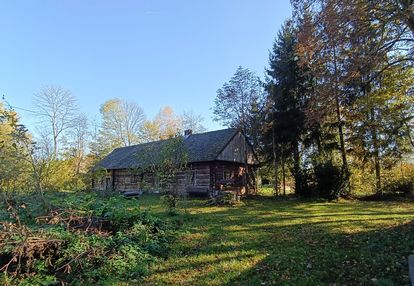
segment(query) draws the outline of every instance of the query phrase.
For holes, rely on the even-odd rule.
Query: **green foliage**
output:
[[[342,196],[347,194],[347,188],[345,188],[348,181],[341,167],[334,164],[332,160],[316,163],[314,167],[314,171],[316,184],[316,191],[319,196],[331,199],[337,199]]]
[[[403,178],[405,179],[395,180],[388,182],[384,185],[382,193],[388,194],[387,193],[406,196],[413,195],[414,195],[414,178]]]
[[[294,26],[292,21],[287,21],[282,27],[274,43],[269,58],[269,66],[267,70],[268,77],[266,86],[268,91],[268,123],[270,127],[264,131],[264,141],[268,155],[274,162],[274,168],[278,169],[281,164],[283,170],[289,166],[294,179],[295,187],[295,194],[302,195],[309,192],[304,189],[303,173],[301,159],[300,145],[303,144],[303,140],[305,133],[305,113],[307,97],[306,92],[309,88],[310,82],[310,77],[305,74],[305,69],[299,65],[296,53],[297,37],[297,27]]]
[[[295,180],[295,189],[297,194],[310,193],[300,189],[303,185],[303,176],[310,180],[310,186],[314,194],[336,197],[340,195],[367,193],[374,189],[379,194],[397,184],[387,184],[387,172],[403,160],[408,154],[412,154],[414,146],[413,134],[414,104],[413,58],[404,43],[412,42],[411,27],[397,16],[395,9],[408,10],[408,5],[384,4],[380,1],[333,1],[295,0],[293,19],[282,26],[270,54],[268,73],[268,114],[264,123],[264,143],[266,158],[273,162],[276,175],[280,166],[288,165]],[[332,166],[313,161],[313,158],[323,156],[335,158]],[[318,173],[328,174],[340,181],[336,185],[328,179],[318,178]],[[401,187],[409,188],[409,183],[402,183]],[[335,167],[339,162],[338,158],[342,163],[339,169]],[[311,170],[310,176],[302,173]],[[321,186],[323,190],[317,190],[317,186]],[[274,175],[276,184],[278,176]]]
[[[16,191],[24,187],[30,180],[30,165],[28,160],[27,153],[25,150],[26,145],[31,143],[26,127],[20,124],[18,115],[15,111],[4,108],[2,103],[0,101],[0,191]]]
[[[158,186],[162,191],[165,204],[169,213],[174,214],[180,194],[180,187],[183,187],[182,182],[179,182],[177,174],[186,170],[188,161],[188,151],[184,143],[183,136],[177,135],[166,140],[161,141],[159,145],[147,145],[145,151],[137,154],[137,160],[141,165],[138,171],[151,174],[158,180]]]
[[[88,284],[109,285],[132,281],[138,279],[147,273],[150,264],[168,256],[171,244],[174,239],[174,225],[140,209],[135,200],[127,200],[121,197],[114,197],[102,198],[93,193],[77,192],[79,193],[45,193],[46,197],[50,200],[51,206],[50,211],[39,210],[39,202],[33,201],[28,201],[28,197],[16,197],[8,201],[8,211],[0,214],[0,268],[5,267],[3,273],[0,277],[0,283],[7,285],[50,285],[58,283],[68,283],[68,285],[83,285]]]
[[[265,107],[265,92],[260,78],[253,72],[247,68],[239,66],[230,80],[217,90],[213,108],[214,120],[220,122],[225,126],[233,128],[238,128],[244,132],[255,151],[260,148],[260,141],[262,125],[265,114],[263,111]]]
[[[175,214],[175,210],[178,205],[178,196],[173,194],[173,193],[168,192],[162,196],[162,199],[167,209],[168,213],[173,214],[171,215]]]
[[[414,198],[414,166],[406,163],[401,163],[400,165],[388,170],[384,173],[384,184],[380,193],[376,194],[375,198],[379,199]]]

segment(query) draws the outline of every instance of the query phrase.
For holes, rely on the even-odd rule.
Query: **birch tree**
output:
[[[201,133],[206,131],[207,130],[203,124],[204,118],[199,114],[197,114],[192,111],[184,111],[181,116],[182,128],[184,130],[188,130],[188,129],[192,130],[193,133]]]
[[[34,95],[35,105],[37,110],[37,114],[41,119],[41,123],[47,126],[49,134],[51,135],[53,147],[52,154],[53,159],[58,158],[59,146],[59,141],[65,133],[72,127],[73,119],[75,118],[77,110],[77,104],[75,99],[70,91],[60,86],[50,85],[41,89],[41,91]]]
[[[100,134],[103,140],[113,148],[117,147],[134,145],[142,142],[142,129],[145,119],[145,115],[143,110],[140,106],[133,102],[115,98],[107,101],[101,106],[100,110],[102,117],[102,125],[100,130]]]

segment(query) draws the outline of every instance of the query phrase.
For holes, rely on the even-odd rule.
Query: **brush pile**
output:
[[[137,281],[147,273],[149,265],[159,259],[166,258],[174,235],[172,226],[147,212],[140,211],[136,203],[121,197],[101,198],[93,194],[72,194],[52,199],[47,211],[38,210],[41,203],[32,201],[30,204],[21,198],[19,202],[5,201],[4,211],[0,215],[0,285],[63,285],[118,284],[125,281]]]

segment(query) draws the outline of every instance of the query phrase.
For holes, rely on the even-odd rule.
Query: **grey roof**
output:
[[[184,138],[184,144],[188,154],[188,162],[190,163],[214,161],[221,152],[235,135],[239,130],[231,128],[230,129],[226,129],[196,134],[192,134]],[[169,140],[161,140],[163,141],[158,141],[125,147],[118,148],[114,150],[96,165],[95,169],[101,167],[107,169],[120,169],[137,168],[141,165],[138,159],[138,154],[152,150],[154,156],[157,156],[157,150],[161,150]]]

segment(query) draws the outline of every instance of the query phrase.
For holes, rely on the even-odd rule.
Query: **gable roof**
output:
[[[196,134],[192,134],[184,138],[184,144],[188,154],[188,163],[213,161],[217,159],[218,156],[226,146],[239,131],[233,128],[226,129]],[[149,148],[152,150],[160,150],[167,144],[168,140],[161,140],[163,141],[158,141],[125,147],[118,148],[114,150],[107,156],[97,164],[96,168],[101,167],[107,169],[117,169],[140,168],[140,163],[137,159],[137,155],[141,152],[148,152]]]

